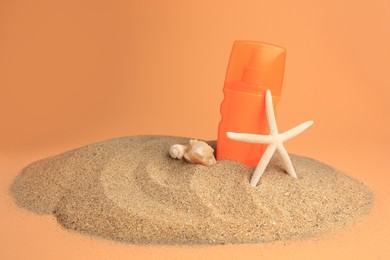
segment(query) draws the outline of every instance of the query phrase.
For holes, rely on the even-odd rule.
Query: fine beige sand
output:
[[[369,189],[360,182],[335,170],[331,167],[313,159],[295,155],[290,155],[299,178],[295,180],[285,173],[275,155],[257,187],[253,188],[248,184],[253,169],[231,161],[220,161],[214,166],[209,167],[191,164],[168,157],[169,146],[178,143],[188,143],[188,138],[161,136],[134,136],[114,139],[89,145],[32,163],[23,169],[10,188],[17,204],[36,213],[54,215],[63,227],[86,234],[134,244],[202,244],[257,243],[291,239],[302,239],[340,228],[351,223],[369,211],[372,205],[373,197]],[[214,147],[216,142],[208,142]]]

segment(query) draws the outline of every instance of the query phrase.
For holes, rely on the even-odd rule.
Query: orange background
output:
[[[0,0],[0,172],[1,184],[0,259],[42,259],[157,258],[239,258],[245,255],[246,259],[264,257],[302,259],[325,258],[384,259],[390,256],[389,242],[390,238],[389,176],[386,163],[389,159],[390,105],[390,0],[352,1],[286,1],[176,1],[170,0],[94,1],[78,0],[50,1]],[[236,245],[219,247],[147,247],[119,244],[87,237],[61,229],[52,217],[35,215],[16,207],[7,193],[7,187],[19,170],[29,162],[90,143],[120,136],[152,134],[175,135],[209,139],[216,139],[223,82],[233,40],[258,40],[282,46],[288,49],[282,98],[278,105],[278,128],[283,131],[311,118],[316,123],[303,134],[286,144],[288,151],[312,157],[332,165],[363,181],[374,190],[376,201],[372,213],[357,224],[335,234],[304,241],[281,242],[262,245]]]

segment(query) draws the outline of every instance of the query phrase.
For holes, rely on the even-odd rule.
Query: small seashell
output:
[[[214,156],[214,149],[205,142],[204,141],[194,140],[190,140],[187,149],[184,154],[184,156],[185,160],[191,163],[195,163],[207,166],[210,166],[216,164],[216,160]]]
[[[187,146],[178,144],[175,144],[170,147],[169,153],[172,158],[182,159],[187,149]]]

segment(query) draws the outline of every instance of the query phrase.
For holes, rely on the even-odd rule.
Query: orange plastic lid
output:
[[[286,55],[286,51],[284,48],[273,45],[260,42],[250,41],[235,41],[232,50],[227,70],[225,81],[225,86],[229,85],[230,82],[242,82],[249,86],[247,90],[256,92],[263,92],[267,89],[271,90],[273,96],[280,96],[282,87],[285,63]]]

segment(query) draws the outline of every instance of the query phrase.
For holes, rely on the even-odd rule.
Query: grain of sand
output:
[[[284,170],[275,154],[257,188],[252,188],[248,183],[253,170],[233,161],[219,161],[215,166],[209,167],[187,163],[169,157],[168,152],[170,145],[178,143],[188,143],[188,138],[163,136],[133,136],[113,139],[89,145],[35,162],[27,166],[15,180],[10,189],[18,205],[34,212],[42,214],[53,214],[63,227],[86,234],[134,244],[155,244],[178,245],[244,243],[258,243],[312,237],[350,224],[370,210],[373,198],[372,193],[364,184],[316,160],[296,155],[290,155],[299,178],[293,180]],[[214,147],[216,142],[209,142]]]

